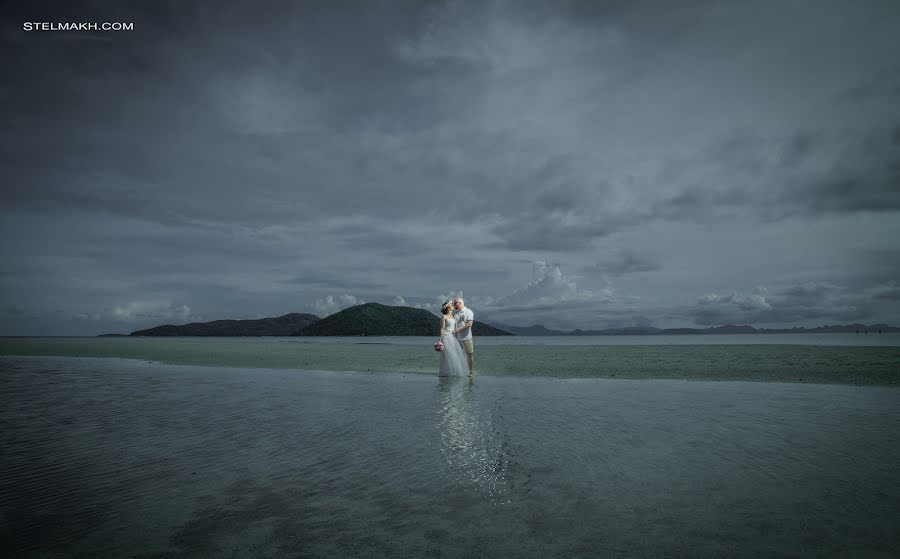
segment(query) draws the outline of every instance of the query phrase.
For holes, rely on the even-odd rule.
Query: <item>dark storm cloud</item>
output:
[[[169,223],[201,219],[248,223],[309,217],[315,209],[386,214],[428,210],[433,202],[422,194],[425,183],[437,191],[456,192],[462,200],[454,205],[456,218],[476,220],[482,215],[501,214],[507,223],[493,230],[510,248],[543,250],[581,246],[635,221],[610,218],[629,209],[618,205],[605,211],[591,191],[613,193],[601,167],[592,181],[579,157],[550,152],[542,141],[525,143],[520,133],[509,135],[502,114],[475,127],[422,128],[458,109],[473,116],[471,102],[494,97],[493,89],[471,91],[467,104],[444,95],[428,96],[425,92],[441,89],[447,79],[475,84],[488,78],[498,94],[522,78],[496,72],[523,62],[538,70],[546,65],[541,61],[496,58],[517,39],[512,25],[486,37],[481,50],[469,51],[455,41],[467,38],[464,22],[476,29],[508,14],[502,2],[489,10],[474,4],[415,6],[378,3],[362,6],[351,19],[342,9],[325,10],[322,4],[276,4],[287,11],[282,19],[269,21],[240,8],[198,3],[186,8],[167,3],[135,18],[151,28],[116,40],[116,46],[85,49],[65,70],[36,59],[40,79],[24,97],[25,108],[36,105],[32,92],[58,91],[59,101],[45,118],[41,149],[15,141],[16,183],[23,186],[9,203],[40,207],[76,205]],[[533,25],[552,38],[571,28],[582,33],[561,51],[564,70],[578,68],[580,53],[603,52],[604,43],[587,32],[587,23],[570,18],[623,16],[622,26],[637,34],[666,29],[646,3],[629,10],[617,5],[598,10],[574,2],[553,10],[535,3],[517,11],[510,24]],[[724,203],[743,204],[744,175],[760,172],[759,143],[747,145],[727,143],[716,176],[696,177],[683,193],[660,202],[658,214],[670,218]],[[846,197],[850,208],[884,207],[876,191],[854,201],[840,185],[857,184],[852,177],[821,184],[823,208],[833,208]],[[134,134],[107,133],[81,134],[93,122],[126,123]],[[561,92],[579,95],[603,92],[602,82],[590,79],[580,87],[557,81]],[[436,37],[446,40],[440,71],[424,63]],[[687,26],[697,25],[692,16],[710,5],[698,1],[679,14]],[[573,213],[564,220],[523,213],[523,208]],[[732,176],[738,184],[731,193],[718,193],[716,181]],[[412,58],[397,57],[395,47],[413,40]],[[130,94],[122,106],[111,105],[103,95]],[[40,157],[27,168],[29,155],[52,153],[52,165]],[[203,33],[185,33],[189,21],[202,22]],[[604,214],[600,228],[587,218],[599,209]],[[550,176],[536,152],[556,165]],[[540,19],[551,16],[557,27],[540,27]],[[209,203],[224,195],[240,204]],[[171,131],[181,122],[193,124],[189,130]],[[153,96],[133,96],[136,89],[145,88]],[[45,46],[42,56],[49,62],[54,50]],[[95,162],[97,152],[106,154],[102,168]],[[100,3],[93,10],[102,14],[110,5]],[[364,184],[371,196],[358,196]],[[255,34],[266,29],[266,43]],[[96,80],[106,79],[102,92]],[[547,241],[556,234],[565,240]],[[551,79],[569,77],[566,71]]]
[[[4,306],[23,309],[38,324],[59,309],[97,325],[158,315],[218,317],[314,308],[330,311],[358,300],[407,300],[423,304],[456,289],[478,297],[483,311],[503,316],[503,306],[533,308],[549,323],[559,313],[583,326],[666,315],[669,308],[725,285],[743,285],[740,273],[772,286],[818,277],[859,293],[897,279],[897,267],[887,262],[898,208],[900,73],[896,61],[900,7],[890,2],[682,2],[676,10],[653,1],[516,2],[490,1],[259,2],[5,2],[0,9],[0,102],[0,233],[21,240],[2,246]],[[24,32],[23,21],[126,21],[136,25],[131,33]],[[870,308],[834,295],[814,305],[774,306],[788,320],[822,309]],[[786,239],[773,255],[764,229],[777,227]],[[727,304],[708,303],[705,321],[728,314]],[[742,262],[725,246],[723,238],[742,243]],[[541,262],[540,273],[529,280],[530,262]],[[448,259],[464,273],[447,276]],[[809,239],[814,226],[824,237]]]
[[[282,280],[284,283],[320,287],[344,291],[349,290],[382,291],[389,287],[386,283],[370,282],[363,279],[355,278],[350,279],[333,276],[329,276],[312,273],[305,275],[300,275]]]
[[[875,72],[869,77],[839,93],[838,98],[857,102],[884,99],[889,101],[894,100],[900,100],[900,66],[891,66]]]
[[[821,133],[803,132],[797,132],[788,138],[785,142],[780,154],[780,160],[783,165],[787,167],[792,167],[801,163],[814,153],[816,146],[822,142],[822,137]]]
[[[395,257],[412,257],[426,252],[430,249],[422,240],[410,234],[399,233],[374,224],[345,224],[333,226],[324,233],[333,237],[342,246],[365,252],[373,251],[380,254]]]
[[[880,130],[855,138],[848,138],[845,144],[825,153],[836,153],[838,159],[830,177],[817,177],[796,185],[787,185],[798,187],[785,191],[781,199],[783,203],[801,207],[812,213],[834,212],[893,211],[900,209],[900,146],[892,142],[890,131]]]
[[[583,269],[588,274],[600,273],[615,276],[620,276],[634,273],[659,271],[662,267],[661,264],[648,257],[639,254],[634,250],[625,248],[599,261],[592,266]]]
[[[781,220],[798,215],[815,215],[867,212],[893,212],[900,209],[900,146],[892,141],[892,128],[883,126],[864,132],[799,132],[783,137],[767,137],[747,131],[737,132],[703,157],[672,164],[668,169],[676,183],[686,184],[681,190],[654,205],[653,215],[666,220],[698,219],[731,213],[754,214],[764,221]],[[709,177],[723,177],[719,180],[700,181],[683,169],[704,170]]]
[[[16,188],[7,199],[11,206],[58,210],[73,206],[170,223],[194,218],[247,223],[280,222],[290,215],[305,217],[312,206],[380,209],[410,193],[386,191],[384,181],[374,185],[383,196],[357,204],[360,172],[376,176],[392,157],[384,157],[381,132],[359,135],[353,132],[373,105],[400,88],[402,67],[388,55],[389,36],[379,35],[386,23],[400,23],[385,7],[372,6],[356,20],[348,20],[341,10],[324,11],[321,4],[300,7],[283,3],[289,15],[282,19],[254,17],[252,10],[227,8],[211,3],[163,3],[115,10],[136,23],[136,32],[116,35],[114,45],[82,45],[64,50],[52,34],[23,36],[20,30],[6,29],[5,38],[14,33],[13,46],[29,53],[28,59],[7,57],[8,116],[18,127],[15,134],[4,135],[4,170]],[[358,86],[379,71],[384,79],[368,83],[366,95],[358,95]],[[93,4],[94,12],[108,18],[107,4]]]
[[[592,222],[589,216],[580,216],[573,218],[570,213],[538,211],[518,219],[508,219],[490,230],[504,241],[483,246],[490,248],[505,248],[509,250],[542,250],[558,252],[574,251],[588,247],[591,240],[610,233],[609,224]]]
[[[100,267],[114,263],[126,267],[133,272],[152,275],[170,271],[191,272],[205,271],[213,272],[237,265],[242,269],[265,268],[278,261],[302,254],[301,250],[292,246],[292,241],[285,236],[254,228],[207,226],[200,227],[148,226],[141,221],[124,220],[119,222],[105,221],[111,227],[81,228],[78,238],[69,239],[67,251]],[[42,251],[52,254],[52,248],[46,246]],[[92,214],[84,214],[83,219],[92,219]],[[129,258],[120,258],[126,253],[131,254]],[[67,222],[59,222],[63,227]],[[61,251],[55,255],[63,256]]]
[[[888,301],[900,301],[900,286],[893,285],[874,294],[874,299],[880,299]]]

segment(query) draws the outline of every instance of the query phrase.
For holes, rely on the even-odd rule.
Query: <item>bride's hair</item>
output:
[[[448,302],[444,303],[441,308],[441,313],[446,315],[450,312],[452,305],[452,303],[448,301]]]

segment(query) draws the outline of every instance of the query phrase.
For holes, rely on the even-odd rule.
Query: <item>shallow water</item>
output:
[[[568,345],[583,345],[587,346],[606,345],[616,346],[625,345],[769,345],[853,346],[900,346],[900,332],[882,333],[872,332],[867,334],[839,333],[777,334],[652,335],[550,336],[477,336],[478,345],[545,345],[549,346]],[[390,336],[374,337],[297,337],[276,338],[281,342],[308,343],[380,343],[396,345],[422,345],[432,338],[408,336]]]
[[[0,454],[4,475],[0,480],[0,506],[5,520],[0,545],[15,557],[465,557],[893,557],[900,546],[900,440],[900,388],[770,383],[480,377],[473,384],[423,375],[346,373],[165,365],[115,359],[2,357],[0,361]]]
[[[475,341],[475,370],[479,376],[527,376],[573,378],[593,377],[618,378],[688,378],[710,380],[744,380],[889,385],[900,385],[900,345],[863,346],[833,345],[701,343],[697,345],[628,343],[609,345],[578,337],[554,338],[482,337]],[[346,371],[382,371],[436,374],[440,358],[433,348],[433,338],[135,338],[0,338],[0,355],[41,355],[132,358],[176,364]],[[784,338],[815,340],[817,336],[779,335]],[[821,335],[835,342],[847,337],[840,335]],[[726,340],[729,336],[693,336]],[[645,336],[632,338],[653,339],[665,337]],[[583,343],[569,343],[574,339]]]

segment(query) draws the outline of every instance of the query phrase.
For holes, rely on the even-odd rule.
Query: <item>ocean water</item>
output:
[[[862,557],[895,558],[900,545],[900,387],[827,384],[479,376],[473,383],[421,374],[359,373],[165,364],[123,359],[0,356],[0,512],[0,545],[5,557],[115,558],[440,557]]]
[[[477,340],[480,345],[495,346],[518,345],[556,346],[564,345],[607,346],[627,346],[638,345],[642,346],[699,345],[794,345],[817,346],[900,346],[900,333],[883,333],[872,332],[859,334],[851,333],[766,334],[669,335],[578,336],[499,336],[495,337],[477,336]],[[282,341],[291,341],[301,343],[380,343],[396,345],[419,345],[432,338],[427,337],[395,336],[379,337],[300,337],[276,338]]]
[[[756,335],[549,337],[477,337],[475,343],[475,369],[478,376],[494,376],[579,378],[652,378],[774,381],[887,385],[900,385],[900,334],[869,335],[823,334]],[[434,338],[426,337],[392,337],[317,338],[293,337],[253,338],[0,338],[0,355],[27,355],[128,358],[173,364],[318,370],[436,374],[440,357],[433,349]]]

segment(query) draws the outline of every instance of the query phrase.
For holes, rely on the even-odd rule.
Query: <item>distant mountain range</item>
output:
[[[312,314],[292,313],[278,317],[249,320],[226,320],[178,325],[169,324],[132,332],[131,336],[392,336],[438,336],[439,318],[427,310],[409,307],[367,303],[348,308],[324,318]],[[829,325],[812,328],[768,329],[742,325],[728,325],[706,328],[673,328],[633,327],[566,331],[549,329],[541,324],[523,327],[500,324],[493,326],[476,320],[473,329],[475,336],[599,336],[632,335],[731,334],[806,333],[875,333],[900,332],[900,328],[882,324]],[[121,336],[118,334],[102,334],[106,337]]]
[[[409,307],[383,305],[376,303],[368,303],[348,308],[325,318],[310,314],[293,313],[274,318],[265,318],[253,320],[220,320],[211,322],[180,325],[164,325],[132,332],[130,336],[436,336],[439,332],[439,317],[426,310]],[[507,336],[512,334],[476,320],[472,329],[476,336]],[[115,334],[104,334],[105,338]]]
[[[693,334],[759,334],[782,333],[875,333],[900,332],[900,327],[894,327],[884,324],[865,325],[861,324],[837,325],[829,325],[812,328],[797,327],[788,329],[775,329],[757,328],[747,325],[728,325],[700,329],[696,328],[675,328],[663,329],[651,327],[635,327],[613,328],[597,330],[584,330],[578,329],[570,331],[554,330],[538,325],[520,327],[498,324],[500,328],[520,336],[534,336],[627,335],[670,335]]]

